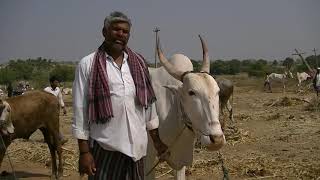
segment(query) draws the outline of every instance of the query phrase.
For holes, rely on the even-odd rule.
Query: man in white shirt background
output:
[[[62,109],[63,109],[63,113],[65,116],[67,112],[66,109],[63,99],[62,93],[60,88],[58,87],[60,83],[59,79],[55,76],[52,76],[49,78],[50,86],[47,87],[43,90],[45,91],[52,94],[52,95],[56,96]],[[65,139],[61,133],[58,135],[60,136],[61,144],[63,144],[67,142],[68,140],[66,138]]]
[[[155,97],[151,83],[148,68],[143,57],[126,46],[130,36],[131,24],[131,20],[124,14],[120,12],[113,12],[105,18],[102,32],[104,37],[104,41],[100,47],[94,52],[83,58],[78,65],[75,74],[75,79],[73,83],[73,106],[74,114],[72,126],[73,135],[78,139],[79,153],[79,170],[80,174],[88,174],[90,179],[97,179],[120,180],[125,179],[136,180],[140,180],[144,179],[143,158],[146,154],[149,132],[159,156],[169,155],[168,147],[160,140],[158,130],[159,122],[155,107]]]

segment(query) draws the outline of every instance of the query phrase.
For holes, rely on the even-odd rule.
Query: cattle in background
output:
[[[229,120],[230,118],[231,122],[234,122],[233,115],[233,106],[232,106],[234,86],[232,81],[224,78],[217,78],[215,79],[220,89],[219,96],[220,108],[220,112],[223,116],[224,112],[224,108],[225,110],[226,108],[229,113]],[[225,122],[221,120],[220,121],[223,127],[225,126]],[[232,96],[231,103],[230,101],[230,97]]]
[[[298,85],[296,86],[300,87],[302,83],[303,82],[308,80],[312,80],[312,78],[309,74],[305,72],[300,72],[302,73],[297,72],[297,75]]]
[[[56,97],[46,92],[42,91],[31,91],[26,93],[23,95],[9,98],[6,100],[0,101],[0,134],[4,141],[6,147],[0,144],[0,166],[2,161],[5,154],[6,148],[11,144],[12,140],[20,138],[28,139],[38,128],[42,132],[46,143],[47,143],[50,151],[52,163],[52,178],[57,179],[62,175],[63,168],[62,155],[62,149],[59,137],[59,105],[58,101]],[[56,156],[56,152],[58,154],[59,164],[59,168],[57,165]]]
[[[62,88],[62,93],[65,95],[72,95],[72,88]]]
[[[283,92],[285,92],[285,84],[288,79],[289,78],[293,78],[293,76],[291,72],[290,71],[288,72],[286,71],[285,73],[281,74],[275,73],[267,74],[266,77],[264,84],[264,89],[267,85],[268,87],[268,89],[271,93],[272,91],[272,87],[271,85],[275,82],[281,83],[283,87]]]
[[[203,62],[200,72],[193,72],[193,66],[189,58],[181,54],[174,54],[169,62],[165,57],[159,47],[159,41],[157,38],[157,49],[159,58],[163,66],[155,69],[150,68],[150,73],[153,87],[157,98],[156,107],[159,119],[159,134],[161,139],[168,147],[171,155],[164,160],[175,170],[175,177],[180,180],[185,179],[185,166],[191,165],[193,160],[193,151],[196,138],[210,150],[219,150],[225,143],[225,138],[219,120],[219,88],[214,78],[209,74],[210,66],[207,48],[201,37],[200,38],[203,50]],[[153,146],[151,141],[149,141],[145,168],[147,179],[154,179],[154,172],[151,171],[156,163],[156,151]]]

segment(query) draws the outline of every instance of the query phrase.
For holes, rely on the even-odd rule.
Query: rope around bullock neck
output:
[[[168,154],[168,150],[172,147],[174,143],[182,134],[184,130],[185,130],[187,126],[185,125],[179,133],[175,138],[172,144],[169,146],[168,147],[167,151],[163,152],[159,157],[159,158],[153,167],[148,171],[147,170],[146,176],[147,176],[152,172],[153,172],[156,167],[158,166],[162,159],[160,158],[163,157],[167,152]]]
[[[186,127],[193,132],[197,131],[200,134],[204,136],[209,136],[209,135],[196,128],[192,126],[192,122],[191,120],[185,112],[183,106],[181,102],[180,103],[181,110],[182,116],[182,120]]]
[[[181,103],[180,104],[181,106],[182,118],[183,116],[182,121],[184,121],[185,127],[188,127],[188,129],[194,132],[192,128],[192,123],[190,119],[185,112],[183,107]],[[218,156],[219,160],[221,163],[222,170],[223,174],[223,180],[229,180],[229,173],[227,168],[225,167],[222,155],[219,150],[218,152]],[[197,129],[196,129],[200,134],[205,135],[204,133]]]
[[[6,153],[4,154],[8,156],[9,163],[12,170],[13,176],[15,180],[17,180],[17,179],[13,165],[9,154],[7,151],[7,148],[2,137],[2,135],[0,135],[1,142],[3,146]]]
[[[218,152],[218,156],[219,160],[221,163],[222,170],[223,174],[223,180],[229,180],[229,175],[228,175],[229,173],[227,168],[225,167],[222,155],[219,150]],[[180,102],[182,113],[183,118],[181,119],[184,121],[185,127],[187,127],[192,131],[194,132],[192,128],[192,123],[190,119],[185,112],[181,103]],[[205,135],[204,133],[199,130],[196,129],[200,134]]]
[[[159,158],[153,167],[148,171],[147,170],[146,176],[147,176],[152,172],[153,172],[156,167],[158,166],[161,161],[161,157],[164,156],[173,145],[176,140],[182,135],[183,131],[187,128],[191,131],[194,132],[192,128],[192,124],[190,120],[190,125],[188,124],[186,120],[184,120],[184,118],[188,118],[189,117],[185,116],[183,112],[181,112],[181,116],[184,126],[178,134],[174,139],[173,143],[169,146],[168,145],[168,150],[163,153],[159,156]],[[181,108],[183,108],[182,106]],[[181,106],[181,103],[180,104]]]

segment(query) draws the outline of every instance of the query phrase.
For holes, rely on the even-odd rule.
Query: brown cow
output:
[[[38,129],[40,129],[44,136],[45,141],[48,145],[51,154],[52,170],[52,179],[59,179],[62,175],[63,171],[62,152],[62,147],[59,138],[59,104],[57,98],[51,94],[43,91],[30,91],[23,95],[10,98],[4,101],[0,101],[0,134],[6,147],[4,147],[0,140],[0,166],[2,161],[5,154],[6,149],[14,139],[21,138],[27,139]],[[58,154],[59,162],[59,167],[57,167],[56,157],[56,153]]]

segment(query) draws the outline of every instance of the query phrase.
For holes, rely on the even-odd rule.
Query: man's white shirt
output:
[[[45,91],[52,94],[58,98],[59,103],[61,107],[65,107],[63,106],[65,105],[63,100],[61,91],[59,87],[57,87],[54,89],[51,88],[53,87],[47,87],[43,90]]]
[[[156,112],[155,103],[147,109],[140,105],[137,100],[134,82],[127,61],[128,56],[125,52],[121,70],[111,57],[106,54],[107,60],[106,65],[108,81],[111,97],[112,106],[114,117],[110,119],[110,121],[104,124],[88,123],[88,104],[87,100],[88,92],[88,85],[91,69],[91,68],[95,52],[82,59],[77,67],[75,79],[73,85],[73,104],[74,114],[72,127],[73,135],[78,139],[88,140],[89,137],[97,141],[101,147],[107,150],[122,152],[136,161],[146,155],[148,137],[147,136],[147,129],[151,130],[159,127],[159,120]]]

